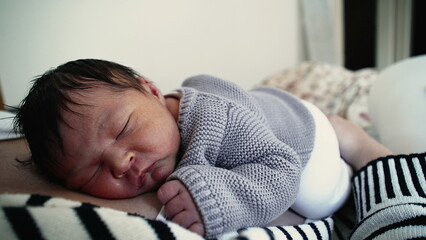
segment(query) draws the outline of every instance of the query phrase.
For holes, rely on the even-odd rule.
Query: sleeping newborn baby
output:
[[[169,95],[162,95],[155,85],[128,67],[108,61],[92,59],[83,59],[65,63],[35,79],[32,87],[20,107],[15,124],[16,129],[26,136],[32,155],[31,159],[47,176],[58,181],[69,188],[102,198],[127,198],[155,190],[167,218],[193,231],[210,238],[225,232],[243,227],[264,225],[278,217],[290,208],[306,218],[316,219],[329,216],[341,206],[349,194],[351,170],[340,157],[337,139],[328,119],[315,106],[300,100],[281,90],[272,88],[260,88],[246,91],[231,82],[205,75],[192,77],[184,81],[181,88]]]

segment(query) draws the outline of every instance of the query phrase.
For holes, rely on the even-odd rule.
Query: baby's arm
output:
[[[372,138],[359,126],[354,123],[336,115],[330,115],[328,118],[334,129],[336,133],[338,139],[340,151],[343,158],[357,171],[370,162],[380,157],[394,154],[387,148],[383,145]]]
[[[204,230],[204,225],[199,212],[195,203],[189,192],[182,182],[178,180],[173,180],[167,182],[161,186],[157,192],[157,197],[161,203],[165,206],[165,213],[168,219],[190,230],[203,236],[205,231]]]

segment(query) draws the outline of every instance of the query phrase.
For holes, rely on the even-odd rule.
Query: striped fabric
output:
[[[302,239],[331,239],[333,228],[334,220],[330,217],[323,220],[313,222],[301,225],[295,226],[282,226],[260,227],[254,227],[241,229],[235,232],[230,232],[219,237],[218,240],[228,240],[232,239],[239,240],[279,240]]]
[[[151,240],[164,239],[202,239],[200,236],[186,230],[171,222],[164,222],[147,219],[142,217],[111,209],[95,206],[90,204],[38,195],[20,194],[0,194],[0,201],[2,208],[0,212],[0,239],[80,239],[100,239],[104,240],[113,239],[147,239]]]
[[[129,240],[133,239],[164,240],[183,239],[181,240],[203,239],[203,238],[180,227],[174,223],[157,221],[115,210],[64,199],[38,195],[20,194],[0,194],[0,201],[2,208],[0,212],[0,239],[80,239],[100,239],[104,240],[113,239],[124,239]],[[328,218],[323,220],[297,226],[255,227],[227,233],[219,237],[220,240],[240,239],[267,240],[274,239],[278,240],[293,239],[329,239],[333,230],[333,218]]]
[[[229,232],[220,236],[217,240],[270,240],[305,239],[346,239],[355,223],[351,218],[354,214],[354,210],[358,208],[357,223],[350,239],[426,239],[426,153],[421,154],[403,155],[379,159],[371,163],[358,172],[353,181],[355,198],[352,206],[350,201],[334,217],[297,226],[282,226],[245,228],[234,232]],[[0,194],[0,239],[116,239],[181,240],[204,239],[199,236],[186,230],[171,222],[165,222],[147,219],[143,217],[111,209],[59,198],[38,195],[20,194]]]
[[[355,201],[358,211],[357,220],[359,224],[350,239],[393,239],[426,238],[426,160],[425,153],[422,154],[417,154],[393,156],[388,158],[381,158],[365,167],[354,177],[353,182],[355,194]]]

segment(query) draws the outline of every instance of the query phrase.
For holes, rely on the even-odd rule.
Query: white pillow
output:
[[[376,130],[380,141],[386,146],[396,153],[403,153],[426,152],[426,54],[401,61],[388,67],[382,71],[370,90],[368,103],[370,116],[373,126]]]

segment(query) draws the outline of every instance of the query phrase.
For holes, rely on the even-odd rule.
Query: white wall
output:
[[[156,83],[164,93],[178,87],[182,80],[191,75],[201,73],[214,74],[233,81],[241,85],[245,88],[249,88],[267,76],[301,61],[301,45],[299,25],[299,9],[297,0],[165,0],[127,0],[123,1],[111,0],[39,0],[35,1],[15,0],[0,0],[0,75],[1,85],[6,105],[18,105],[28,90],[31,79],[51,68],[68,61],[80,58],[100,58],[115,61],[133,68]]]

